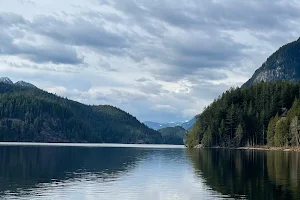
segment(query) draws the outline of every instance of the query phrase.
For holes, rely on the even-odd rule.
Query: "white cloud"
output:
[[[251,75],[266,59],[274,51],[282,45],[298,38],[300,34],[299,22],[300,16],[299,4],[295,1],[285,1],[277,0],[271,3],[267,0],[256,0],[242,3],[238,0],[229,0],[225,4],[219,1],[206,1],[184,0],[177,2],[168,0],[160,1],[106,0],[68,0],[64,1],[52,0],[37,1],[33,0],[11,0],[1,4],[0,11],[0,27],[4,30],[0,34],[0,76],[9,76],[15,81],[22,79],[32,83],[45,90],[89,104],[110,104],[119,107],[136,116],[141,120],[155,120],[160,122],[183,121],[191,118],[202,111],[204,107],[230,87],[240,85],[248,79]]]

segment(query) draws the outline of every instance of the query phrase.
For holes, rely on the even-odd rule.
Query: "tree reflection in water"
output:
[[[113,181],[117,177],[123,175],[135,166],[137,161],[143,158],[147,152],[145,151],[129,148],[123,148],[121,152],[119,148],[96,148],[74,147],[15,147],[0,147],[0,194],[6,191],[14,191],[30,189],[41,183],[60,182],[68,179],[81,178],[76,176],[93,175],[100,179],[107,179],[104,181]]]
[[[300,161],[299,159],[300,153],[296,152],[270,151],[242,150],[214,149],[187,149],[186,151],[193,164],[196,174],[206,181],[206,184],[214,190],[219,192],[225,195],[229,195],[234,198],[243,198],[259,200],[260,199],[300,199]]]

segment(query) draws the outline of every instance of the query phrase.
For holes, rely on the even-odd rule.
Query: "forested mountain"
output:
[[[197,116],[196,123],[188,135],[186,142],[186,146],[194,146],[200,143],[204,146],[225,146],[230,147],[234,146],[257,145],[283,146],[288,145],[296,145],[300,144],[298,117],[300,114],[299,96],[300,90],[300,82],[296,81],[300,79],[300,38],[298,40],[283,46],[268,58],[267,60],[241,88],[232,88],[224,93],[219,99],[217,99],[205,109],[201,115]]]
[[[139,122],[136,118],[125,112],[115,107],[105,105],[101,106],[89,106],[48,93],[34,87],[26,87],[4,83],[0,83],[0,141],[23,141],[46,142],[95,142],[118,143],[161,143],[162,138],[160,133],[149,128]]]
[[[249,79],[243,86],[249,86],[255,83],[258,83],[262,81],[267,82],[272,82],[278,80],[286,80],[294,82],[300,79],[300,37],[298,40],[288,44],[284,45],[268,58],[266,62],[258,69],[255,72],[251,79]]]
[[[218,99],[217,99],[204,110],[202,114],[197,117],[196,123],[189,133],[185,144],[190,147],[194,146],[200,143],[204,146],[215,146],[234,147],[252,145],[263,145],[268,144],[271,146],[275,146],[298,145],[300,141],[299,133],[300,129],[300,122],[298,118],[300,114],[300,82],[294,83],[287,81],[282,81],[273,83],[265,82],[255,84],[249,87],[233,88],[227,91]]]
[[[163,142],[165,144],[177,144],[182,145],[183,143],[186,131],[183,127],[179,126],[175,126],[177,127],[168,127],[157,130],[162,134]]]

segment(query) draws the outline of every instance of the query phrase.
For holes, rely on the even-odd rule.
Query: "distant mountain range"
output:
[[[13,84],[26,87],[35,87],[36,89],[36,86],[30,83],[23,81],[19,81],[15,83],[14,83],[7,77],[1,77],[0,79],[0,83],[4,83],[13,85]]]
[[[150,128],[155,129],[153,130],[158,130],[163,128],[172,127],[180,126],[184,128],[186,130],[190,129],[194,124],[196,120],[195,116],[194,118],[189,121],[185,122],[178,122],[174,123],[176,122],[165,123],[161,123],[149,121],[145,121],[144,124]]]
[[[185,130],[189,130],[191,128],[193,128],[191,127],[195,124],[196,120],[196,117],[193,118],[189,121],[182,123],[181,125]]]
[[[294,82],[300,79],[300,37],[298,40],[287,44],[281,47],[266,60],[259,69],[256,70],[254,74],[243,86],[244,87],[252,85],[263,81],[266,82],[273,82],[279,80],[285,80]]]

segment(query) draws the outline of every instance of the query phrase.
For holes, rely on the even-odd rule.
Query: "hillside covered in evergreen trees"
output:
[[[300,102],[299,98],[300,94],[300,67],[299,53],[300,49],[300,38],[298,40],[285,45],[280,48],[270,56],[246,83],[240,88],[232,88],[224,93],[204,110],[202,114],[197,116],[196,123],[190,131],[186,140],[186,145],[190,147],[200,144],[203,146],[213,146],[234,147],[259,145],[280,146],[291,146],[300,144],[300,139],[299,135],[300,127],[300,123],[298,118],[300,113]]]
[[[183,145],[184,143],[185,135],[186,131],[183,127],[179,126],[174,126],[176,127],[168,127],[157,130],[162,134],[163,143],[166,144],[174,144]]]
[[[89,106],[54,95],[33,87],[29,87],[0,83],[0,141],[13,141],[36,142],[68,142],[119,143],[162,143],[162,137],[160,133],[149,128],[139,122],[136,118],[125,112],[115,107],[105,105],[101,106]]]
[[[202,114],[197,117],[196,123],[190,131],[186,140],[186,146],[191,147],[200,144],[205,147],[215,146],[228,147],[234,147],[260,145],[281,146],[298,146],[300,143],[299,130],[300,132],[300,122],[298,116],[300,116],[300,82],[294,83],[286,81],[271,82],[263,82],[255,84],[249,87],[233,88],[224,93],[204,110]]]

